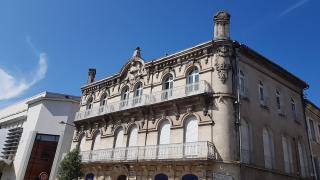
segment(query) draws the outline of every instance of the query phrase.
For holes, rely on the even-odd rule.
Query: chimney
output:
[[[214,17],[214,40],[229,40],[230,38],[230,14],[224,11],[219,11]]]
[[[92,68],[89,68],[88,73],[88,78],[87,82],[88,84],[94,82],[95,77],[96,73],[96,69]]]

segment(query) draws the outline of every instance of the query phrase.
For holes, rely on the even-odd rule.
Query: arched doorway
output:
[[[168,176],[164,174],[158,174],[155,176],[155,180],[168,180]]]
[[[183,180],[198,180],[198,177],[192,174],[187,174],[183,176],[182,179]]]
[[[85,180],[94,180],[94,175],[91,173],[90,173],[86,175]]]
[[[122,175],[118,176],[117,180],[127,180],[127,176],[125,175]]]

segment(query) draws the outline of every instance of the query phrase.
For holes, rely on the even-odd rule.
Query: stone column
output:
[[[213,142],[215,145],[219,154],[218,155],[218,160],[228,161],[232,161],[236,160],[237,154],[237,150],[236,130],[235,126],[236,114],[235,110],[236,92],[234,88],[235,78],[236,73],[235,60],[234,49],[232,41],[229,40],[229,25],[230,15],[225,12],[220,12],[214,17],[215,21],[215,38],[213,42],[214,55],[212,59],[215,71],[214,70],[211,84],[214,92],[214,104],[213,117],[215,124],[213,127]]]

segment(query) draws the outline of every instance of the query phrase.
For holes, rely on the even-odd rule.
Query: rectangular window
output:
[[[263,102],[265,100],[264,95],[264,90],[262,86],[259,87],[260,97],[260,101]]]
[[[298,120],[297,115],[296,106],[295,102],[291,97],[291,108],[294,120],[297,121]]]
[[[309,124],[310,132],[311,140],[315,142],[316,142],[315,128],[314,125],[313,121],[310,119],[309,120]]]
[[[289,174],[293,172],[293,165],[292,150],[292,146],[291,142],[289,138],[283,136],[282,138],[283,152],[285,168],[285,172]]]
[[[276,97],[277,109],[279,111],[281,111],[281,98],[280,93],[277,89],[276,93]]]

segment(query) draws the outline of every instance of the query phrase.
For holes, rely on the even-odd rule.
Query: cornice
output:
[[[209,56],[212,52],[212,41],[207,41],[207,42],[197,45],[170,55],[146,62],[145,65],[146,70],[149,74],[153,74],[162,70],[169,67],[175,67],[184,63],[190,60],[196,60],[205,56]],[[120,80],[121,73],[119,73],[117,73],[113,75],[94,82],[83,86],[81,88],[82,93],[86,93],[96,91],[106,87],[108,88],[112,87],[121,83]],[[128,64],[127,63],[121,68],[121,72],[123,71],[123,67],[124,67]],[[149,75],[147,74],[148,75],[144,75],[144,77]]]
[[[239,48],[239,52],[248,57],[249,57],[249,59],[254,61],[259,64],[265,67],[281,77],[282,77],[290,82],[303,89],[307,89],[309,86],[307,83],[291,73],[279,65],[270,60],[265,57],[247,46],[243,44],[240,44]]]

